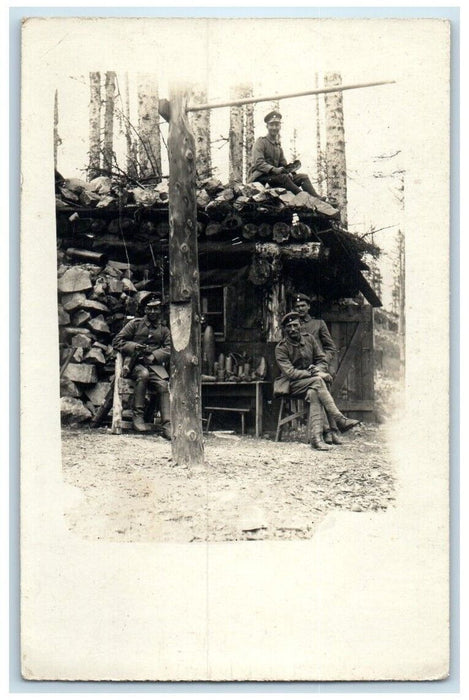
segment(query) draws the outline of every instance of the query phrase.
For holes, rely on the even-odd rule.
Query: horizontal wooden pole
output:
[[[206,110],[232,106],[239,106],[247,104],[253,104],[258,102],[271,101],[296,97],[329,93],[376,86],[395,83],[396,81],[393,80],[389,81],[385,81],[346,85],[340,85],[294,93],[279,95],[273,95],[260,97],[246,98],[232,101],[208,103],[204,104],[191,104],[186,107],[186,111],[190,112]]]

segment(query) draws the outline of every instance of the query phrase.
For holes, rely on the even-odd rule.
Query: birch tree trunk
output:
[[[137,147],[135,138],[132,129],[130,109],[130,100],[129,79],[128,73],[125,74],[125,127],[126,149],[126,169],[129,176],[136,179],[138,175],[137,170]]]
[[[399,339],[400,361],[401,378],[404,380],[405,374],[405,238],[403,233],[400,229],[398,232],[398,271],[399,269],[398,286],[399,293],[398,300],[398,306],[399,320],[398,329]]]
[[[103,154],[103,169],[111,173],[113,164],[113,147],[114,125],[114,107],[116,83],[116,74],[112,71],[107,71],[105,81],[105,100],[104,123]]]
[[[324,167],[324,155],[322,151],[321,126],[319,95],[315,95],[314,98],[315,104],[316,126],[316,161],[317,183],[317,190],[320,195],[324,197],[324,182],[325,178]],[[319,78],[318,73],[315,73],[315,88],[319,89]]]
[[[326,141],[327,196],[335,199],[340,212],[341,223],[347,227],[347,187],[345,141],[343,105],[343,96],[341,92],[325,93]],[[337,73],[327,73],[324,79],[325,87],[342,84],[341,75]]]
[[[99,72],[90,72],[89,76],[90,84],[89,122],[89,164],[88,168],[89,174],[89,178],[92,179],[100,173],[101,161],[101,77]]]
[[[58,131],[59,116],[58,103],[58,90],[55,90],[54,99],[54,130],[53,134],[54,148],[54,170],[57,170],[57,164],[58,148],[61,142],[61,140]]]
[[[161,154],[159,116],[158,108],[159,104],[158,89],[157,83],[155,79],[152,75],[143,75],[139,77],[138,92],[138,131],[139,135],[138,152],[138,157],[140,169],[140,177],[145,178],[155,176],[159,183],[161,179]]]
[[[244,136],[243,106],[230,106],[229,151],[229,178],[230,184],[241,183],[243,179],[243,158]],[[235,100],[242,98],[242,87],[238,86],[231,89],[230,94],[231,98]]]
[[[198,179],[202,180],[211,177],[212,172],[211,153],[210,118],[210,110],[201,110],[201,111],[189,113],[189,123],[195,139],[196,149],[196,170]],[[190,101],[195,104],[207,104],[207,92],[206,88],[199,85],[195,85],[191,92]]]
[[[186,112],[189,90],[172,86],[170,90],[170,120],[168,144],[169,166],[169,209],[170,231],[169,244],[170,290],[171,369],[170,390],[172,443],[172,453],[176,464],[199,464],[203,462],[202,416],[201,401],[201,343],[199,278],[198,265],[195,148],[195,140],[190,130]]]
[[[244,168],[245,182],[247,181],[252,161],[252,152],[254,144],[254,104],[249,104],[244,106],[245,112],[245,161]],[[245,86],[243,96],[247,98],[253,96],[253,86],[251,84]]]

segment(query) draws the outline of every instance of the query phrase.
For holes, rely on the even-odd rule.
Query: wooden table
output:
[[[263,432],[263,389],[264,385],[270,383],[264,380],[249,382],[230,382],[226,381],[218,382],[202,382],[202,406],[207,405],[209,399],[211,405],[214,399],[218,398],[225,399],[229,397],[234,399],[247,398],[254,401],[255,433],[256,438],[261,437]]]

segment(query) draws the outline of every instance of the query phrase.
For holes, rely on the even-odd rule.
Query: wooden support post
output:
[[[172,86],[170,92],[170,119],[168,145],[169,165],[169,210],[170,230],[169,245],[170,291],[171,367],[170,392],[171,410],[172,451],[174,463],[191,465],[203,463],[202,417],[201,402],[201,339],[198,258],[197,243],[195,141],[189,127],[186,111],[189,92],[187,88]]]
[[[120,392],[123,363],[123,355],[118,351],[116,355],[114,384],[113,405],[112,423],[111,432],[113,434],[122,434],[122,401]]]

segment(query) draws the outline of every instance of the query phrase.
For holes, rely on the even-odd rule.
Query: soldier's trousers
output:
[[[166,394],[169,392],[169,381],[160,378],[150,369],[138,363],[135,367],[132,373],[132,377],[135,381],[134,398],[134,408],[143,408],[145,404],[145,398],[147,390],[151,386],[159,395]]]

